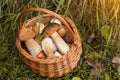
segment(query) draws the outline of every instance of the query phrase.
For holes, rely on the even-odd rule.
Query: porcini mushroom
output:
[[[60,29],[61,26],[59,24],[55,23],[51,23],[47,28],[46,26],[47,30],[46,28],[43,35],[46,37],[51,36],[51,37],[53,40],[58,49],[62,54],[66,54],[69,50],[69,47],[65,42],[56,31],[59,29]]]
[[[42,50],[41,46],[32,38],[33,39],[30,39],[26,41],[25,42],[27,48],[31,55],[35,57],[39,54]]]
[[[48,38],[43,39],[41,43],[43,51],[44,51],[48,58],[54,58],[55,57],[54,53],[57,49],[53,42],[51,38],[47,37]]]
[[[48,25],[44,31],[43,35],[45,36],[43,37],[48,37],[49,36],[53,33],[59,29],[60,29],[60,25],[56,23],[52,23]]]
[[[69,51],[70,48],[66,43],[60,36],[56,31],[51,35],[51,37],[53,40],[56,46],[60,52],[60,53],[65,54]]]
[[[32,29],[26,28],[22,28],[20,31],[18,36],[21,41],[25,41],[30,39],[34,37],[35,37],[35,35],[34,31],[30,30]]]

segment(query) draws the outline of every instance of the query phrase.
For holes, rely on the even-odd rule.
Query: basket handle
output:
[[[59,15],[54,12],[44,8],[29,8],[24,10],[20,13],[20,15],[18,21],[19,28],[17,29],[22,29],[22,19],[23,15],[25,15],[27,13],[34,11],[42,12],[47,13],[51,15],[56,17],[57,18],[67,27],[68,27],[68,28],[70,31],[70,33],[71,31],[74,36],[73,32],[74,32],[70,27],[68,23]]]

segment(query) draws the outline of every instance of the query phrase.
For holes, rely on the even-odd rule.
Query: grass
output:
[[[63,0],[50,0],[52,1],[46,0],[4,0],[0,1],[0,79],[7,80],[58,80],[70,80],[74,77],[79,77],[83,80],[110,80],[120,80],[120,76],[118,72],[117,73],[117,68],[114,68],[112,61],[113,57],[117,56],[120,57],[120,4],[120,0],[67,0],[69,1]],[[17,20],[19,16],[19,13],[23,10],[32,7],[37,7],[35,8],[41,7],[49,9],[56,12],[57,13],[63,14],[65,16],[69,16],[75,23],[82,38],[83,48],[83,53],[77,67],[70,73],[60,78],[53,78],[53,79],[41,77],[35,74],[24,64],[20,58],[20,57],[16,48],[15,41],[17,33],[18,23],[17,25]],[[101,28],[106,25],[110,25],[109,39],[106,40],[102,34],[101,33]],[[93,66],[98,66],[94,68],[89,65],[86,61],[87,58],[91,58],[97,63]],[[88,42],[89,38],[92,33],[96,36],[94,38],[89,44]],[[27,14],[25,18],[24,16],[24,20],[29,19],[28,15]],[[31,13],[30,16],[31,17],[35,16],[34,13]]]

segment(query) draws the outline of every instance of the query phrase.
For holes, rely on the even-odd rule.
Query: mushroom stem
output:
[[[70,48],[69,47],[65,42],[60,36],[57,32],[54,32],[51,36],[51,37],[56,45],[58,49],[60,52],[60,53],[65,54],[69,51]]]
[[[32,38],[33,39],[30,39],[26,41],[25,42],[27,48],[31,55],[35,57],[39,54],[42,50],[41,46]]]
[[[55,57],[53,49],[49,47],[46,47],[46,53],[48,53],[47,57],[50,58],[54,58]]]
[[[57,50],[55,53],[56,58],[57,57],[62,57],[62,56]]]
[[[48,58],[52,58],[55,57],[54,53],[57,49],[53,42],[51,38],[48,37],[44,39],[43,40],[41,43],[43,51],[44,51]]]

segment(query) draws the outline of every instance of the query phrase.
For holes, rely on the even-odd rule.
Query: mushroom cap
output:
[[[56,23],[60,25],[62,25],[61,21],[60,20],[56,18],[52,18],[50,22],[51,23]]]
[[[59,24],[55,23],[50,23],[46,28],[43,35],[46,37],[50,36],[50,35],[59,29],[60,29],[61,26]]]
[[[71,44],[74,42],[73,35],[69,32],[67,32],[64,36],[63,38],[66,43]]]
[[[21,41],[25,41],[30,39],[34,37],[35,37],[35,32],[28,28],[23,28],[19,31],[19,35],[18,36]]]
[[[46,56],[44,52],[40,52],[37,56],[37,58],[42,59],[44,59]]]
[[[66,32],[64,28],[62,28],[58,30],[58,34],[62,37],[64,36]]]
[[[45,26],[49,24],[51,19],[52,19],[52,16],[49,14],[43,14],[45,15],[41,15],[40,20],[41,18],[41,24],[42,22]]]
[[[39,33],[39,29],[37,25],[34,25],[32,28],[32,29],[35,33],[37,36]]]

